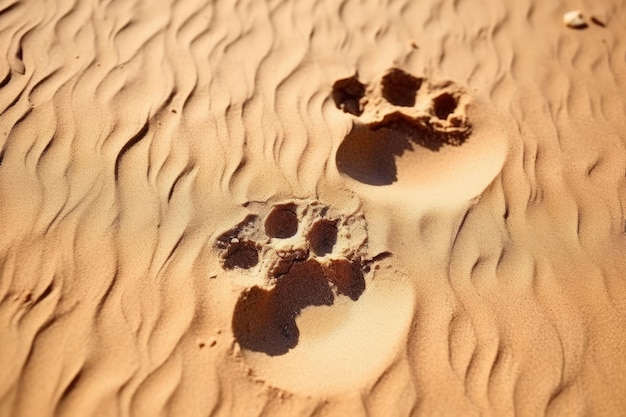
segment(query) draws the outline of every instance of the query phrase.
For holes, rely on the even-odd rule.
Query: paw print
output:
[[[336,164],[340,172],[360,182],[371,185],[388,185],[398,181],[397,159],[407,153],[414,152],[416,146],[438,152],[444,145],[460,146],[468,139],[472,131],[465,109],[471,100],[462,88],[451,82],[433,83],[426,79],[414,76],[400,69],[392,68],[372,83],[364,84],[355,76],[339,80],[334,83],[332,96],[337,108],[355,117],[355,124],[340,146],[336,156]]]
[[[232,323],[233,334],[241,348],[273,355],[281,355],[298,345],[299,333],[295,319],[304,308],[311,306],[332,305],[336,297],[345,296],[356,302],[366,287],[365,275],[369,270],[370,260],[366,259],[365,252],[367,234],[364,217],[359,214],[349,214],[331,213],[331,208],[316,201],[305,201],[298,204],[292,202],[274,205],[265,215],[250,214],[243,221],[217,238],[216,245],[220,252],[223,268],[246,276],[250,283],[240,296],[235,306]]]

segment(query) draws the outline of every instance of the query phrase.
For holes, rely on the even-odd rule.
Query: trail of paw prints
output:
[[[461,87],[451,82],[434,83],[426,79],[414,76],[397,68],[392,68],[379,78],[368,84],[362,83],[356,75],[348,78],[339,80],[334,83],[332,96],[337,108],[356,117],[355,124],[340,146],[336,156],[336,163],[339,171],[360,182],[371,185],[388,185],[398,180],[396,162],[397,158],[419,146],[437,152],[444,146],[460,146],[469,138],[472,129],[466,115],[465,109],[471,98]]]
[[[295,319],[305,307],[313,306],[332,305],[338,296],[345,296],[356,302],[366,288],[365,274],[369,272],[371,260],[366,257],[367,232],[364,218],[358,214],[330,214],[330,208],[316,201],[274,205],[264,217],[252,214],[217,238],[216,246],[221,251],[222,268],[241,274],[247,274],[253,283],[242,292],[235,306],[232,323],[233,334],[242,349],[266,353],[272,356],[285,354],[298,344],[299,334]]]

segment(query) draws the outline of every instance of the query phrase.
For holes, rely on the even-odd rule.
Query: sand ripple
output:
[[[620,415],[626,407],[625,265],[626,209],[626,61],[626,11],[620,1],[587,2],[577,6],[604,23],[571,31],[560,22],[567,9],[561,3],[536,1],[283,1],[109,0],[98,2],[22,0],[0,2],[0,415],[4,416],[471,415]],[[363,274],[356,300],[336,292],[347,275],[336,272],[317,275],[341,302],[324,306],[306,305],[291,312],[302,337],[285,354],[272,356],[239,344],[233,322],[235,307],[256,276],[223,266],[224,252],[215,242],[248,215],[291,201],[317,201],[337,212],[336,225],[358,212],[368,233],[357,252],[363,255],[354,275]],[[456,145],[441,140],[437,149],[414,129],[447,130],[457,118],[471,128]],[[396,152],[380,144],[390,136],[413,147]],[[355,79],[337,95],[336,81]],[[317,252],[326,257],[328,243],[318,242]]]

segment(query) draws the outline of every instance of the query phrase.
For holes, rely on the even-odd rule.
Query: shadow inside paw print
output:
[[[333,305],[335,298],[333,283],[338,294],[346,295],[356,302],[365,289],[365,280],[359,266],[346,259],[333,261],[329,266],[323,266],[313,258],[303,262],[295,263],[288,273],[280,277],[273,289],[267,290],[255,286],[246,291],[236,305],[232,323],[235,336],[240,346],[245,349],[267,353],[272,356],[285,354],[298,344],[299,332],[295,319],[303,309],[310,306]]]
[[[363,107],[361,101],[365,95],[365,85],[358,80],[356,76],[336,81],[333,86],[333,94],[332,92],[333,99],[337,107],[345,112],[358,116],[362,115]]]
[[[471,127],[466,119],[464,107],[459,103],[464,94],[457,88],[448,84],[445,91],[442,87],[435,87],[426,80],[414,76],[397,68],[392,68],[385,73],[377,83],[369,87],[358,80],[355,76],[337,81],[334,85],[333,97],[338,108],[357,117],[359,120],[345,137],[336,154],[336,164],[339,171],[360,182],[370,185],[388,185],[398,181],[397,158],[408,152],[413,152],[417,146],[436,152],[446,145],[459,146],[465,142],[471,133]]]
[[[416,95],[421,85],[423,80],[401,70],[395,68],[388,71],[381,79],[382,95],[388,102],[396,106],[411,107],[415,105],[416,101]]]
[[[294,265],[289,272],[280,278],[273,289],[266,290],[256,286],[249,289],[239,300],[235,308],[233,319],[233,331],[240,346],[245,349],[263,352],[273,356],[284,354],[297,345],[299,334],[295,319],[305,307],[311,306],[332,305],[334,299],[334,295],[327,281],[320,264],[314,260],[308,260]]]
[[[222,267],[227,270],[252,270],[263,260],[259,273],[262,282],[245,290],[238,299],[233,313],[232,326],[234,336],[241,348],[274,356],[284,354],[297,345],[300,333],[295,320],[304,308],[312,306],[331,306],[339,294],[357,301],[365,289],[364,271],[368,269],[359,257],[331,256],[338,242],[339,224],[338,219],[317,218],[306,230],[304,236],[299,236],[300,220],[296,204],[275,205],[266,218],[261,232],[259,216],[250,215],[235,227],[220,236],[215,244],[222,251]]]
[[[355,124],[351,130],[344,139],[336,154],[336,162],[339,171],[362,183],[379,186],[392,184],[398,180],[397,172],[396,159],[405,153],[414,151],[416,146],[426,148],[432,151],[437,151],[443,146],[447,144],[455,146],[462,144],[466,137],[465,133],[451,132],[447,133],[437,132],[429,128],[398,117],[397,120],[389,120],[375,127],[365,125]]]

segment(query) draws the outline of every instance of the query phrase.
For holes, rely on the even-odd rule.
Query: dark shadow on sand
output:
[[[331,261],[329,266],[323,266],[316,260],[311,259],[294,263],[288,273],[278,278],[275,287],[269,290],[255,286],[246,291],[236,303],[232,324],[234,336],[242,349],[266,353],[271,356],[283,355],[298,344],[299,332],[295,319],[305,307],[314,306],[333,305],[335,297],[333,287],[338,294],[343,294],[356,301],[365,289],[365,280],[359,264],[343,259]]]
[[[413,152],[416,145],[437,152],[445,145],[459,146],[465,142],[469,132],[455,132],[451,133],[437,131],[430,127],[416,122],[409,121],[395,115],[391,115],[388,119],[374,126],[370,125],[355,124],[338,149],[336,156],[337,167],[340,172],[356,180],[365,184],[378,186],[389,185],[397,181],[397,172],[396,159],[406,152]]]

